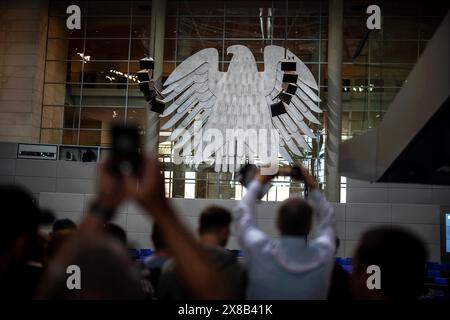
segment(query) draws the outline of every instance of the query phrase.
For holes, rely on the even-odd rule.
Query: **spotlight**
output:
[[[153,58],[149,57],[145,57],[145,58],[140,59],[139,63],[140,69],[146,69],[153,70],[154,68],[154,62]]]
[[[273,117],[286,113],[286,110],[284,106],[282,101],[280,101],[270,105],[272,116]]]
[[[157,113],[162,114],[164,111],[165,104],[161,101],[157,100],[158,92],[155,87],[155,83],[153,79],[154,62],[153,58],[149,57],[145,57],[139,61],[139,63],[141,70],[137,72],[137,77],[139,81],[139,89],[143,94],[146,101],[148,102],[150,110]]]
[[[281,64],[281,70],[284,71],[296,71],[296,62],[294,61],[282,61]]]
[[[149,75],[148,70],[139,70],[137,74],[139,82],[149,82],[150,80],[150,79]]]
[[[165,104],[162,102],[156,99],[154,99],[153,102],[150,103],[150,110],[155,112],[159,114],[162,114],[164,111]]]
[[[292,95],[295,95],[297,88],[297,86],[292,84],[289,84],[286,90],[286,92]]]
[[[283,78],[282,82],[285,83],[296,83],[298,78],[298,75],[296,74],[286,74],[286,72],[283,76]]]
[[[156,98],[157,94],[154,90],[148,90],[150,89],[142,91],[144,95],[145,100],[150,103],[151,103],[154,98]]]

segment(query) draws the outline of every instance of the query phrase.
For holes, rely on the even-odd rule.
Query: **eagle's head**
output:
[[[239,45],[232,45],[227,48],[227,54],[233,54],[233,56],[239,56],[241,59],[246,58],[252,59],[253,57],[253,55],[249,48],[245,47],[247,46]]]
[[[228,71],[232,73],[235,72],[257,72],[257,68],[255,59],[252,52],[246,46],[240,45],[233,45],[227,48],[227,54],[233,54]]]

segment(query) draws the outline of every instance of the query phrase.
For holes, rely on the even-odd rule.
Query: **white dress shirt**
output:
[[[248,299],[326,299],[334,263],[335,241],[335,234],[333,226],[333,209],[318,189],[312,190],[308,198],[314,210],[315,218],[314,238],[306,239],[302,237],[282,236],[278,239],[272,239],[258,228],[254,215],[257,198],[262,189],[262,185],[257,181],[253,181],[249,186],[246,194],[234,210],[234,223],[237,236],[244,254],[244,260],[247,264],[249,281],[246,295]]]

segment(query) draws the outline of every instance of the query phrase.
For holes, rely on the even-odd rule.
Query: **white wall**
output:
[[[341,245],[338,256],[351,256],[358,239],[363,232],[372,226],[387,225],[401,225],[418,234],[426,243],[430,253],[430,260],[439,261],[440,255],[439,234],[440,236],[439,219],[440,205],[449,204],[450,196],[449,188],[400,185],[370,184],[360,181],[348,180],[347,203],[336,203],[332,204],[335,209],[337,234],[341,239]],[[17,144],[0,143],[0,183],[16,183],[24,186],[33,192],[41,205],[54,210],[58,217],[68,217],[78,222],[95,190],[96,163],[16,159],[17,151]],[[151,247],[149,236],[151,228],[151,222],[135,204],[127,203],[120,208],[115,221],[126,230],[131,242],[138,248]],[[198,213],[206,206],[213,203],[231,208],[237,203],[233,200],[171,199],[186,222],[194,231],[197,225]],[[272,202],[263,202],[258,205],[257,220],[262,229],[273,237],[277,236],[274,220],[278,203]],[[230,242],[230,248],[239,248],[233,237]]]
[[[347,202],[356,203],[398,203],[421,204],[431,204],[450,205],[450,186],[445,186],[432,185],[410,184],[388,183],[373,183],[351,179],[347,179]]]

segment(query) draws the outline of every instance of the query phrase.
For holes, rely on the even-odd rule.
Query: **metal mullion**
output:
[[[80,144],[80,138],[81,118],[81,109],[83,97],[83,93],[84,73],[84,66],[86,63],[83,59],[82,61],[81,80],[80,85],[80,89],[79,108],[78,130],[77,139],[77,144]],[[87,23],[88,19],[86,14],[84,30],[83,49],[83,55],[85,54],[86,48],[86,43]]]
[[[133,0],[131,3],[130,13],[129,32],[129,39],[128,37],[129,42],[128,51],[127,70],[127,74],[129,77],[130,73],[130,68],[131,48],[131,40],[132,42],[131,36],[132,32],[133,14]],[[127,76],[126,88],[125,97],[125,105],[124,120],[124,125],[126,125],[127,121],[128,98],[129,84],[130,80]]]

